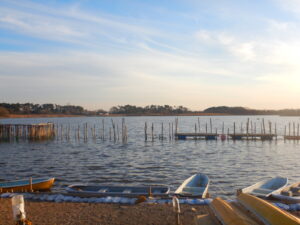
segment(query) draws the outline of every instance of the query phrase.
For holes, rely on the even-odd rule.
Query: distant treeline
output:
[[[168,115],[187,114],[191,113],[196,114],[198,113],[213,114],[240,115],[269,115],[292,116],[300,116],[300,109],[267,110],[258,110],[241,107],[230,107],[224,106],[212,107],[208,108],[203,111],[192,111],[187,108],[182,106],[158,105],[151,105],[143,107],[136,106],[132,105],[116,106],[112,107],[109,111],[106,111],[101,109],[93,111],[89,111],[80,106],[69,105],[45,104],[39,104],[27,103],[23,104],[17,103],[13,104],[5,103],[0,103],[0,116],[6,116],[9,114],[55,114],[78,115],[104,115],[111,114],[134,115]]]
[[[175,107],[177,106],[163,105],[165,106],[156,105],[152,105],[143,107],[139,107],[130,105],[125,105],[123,106],[115,106],[111,108],[109,112],[112,114],[169,114],[178,114],[192,112],[185,107],[181,106]]]
[[[5,109],[11,114],[63,114],[78,115],[82,115],[88,112],[82,107],[80,106],[67,105],[63,106],[54,104],[36,104],[28,103],[22,104],[18,103],[14,104],[4,103],[0,103],[0,107]]]

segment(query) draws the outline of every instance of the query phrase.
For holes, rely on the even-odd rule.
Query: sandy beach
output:
[[[42,202],[37,202],[25,200],[25,207],[27,218],[35,225],[86,225],[90,224],[111,225],[172,225],[176,224],[172,206],[167,204],[149,204],[143,203],[136,205],[105,204],[89,203],[64,203]],[[184,225],[188,225],[195,224],[195,217],[198,215],[203,215],[208,214],[208,206],[181,205],[181,220]],[[12,215],[11,199],[0,199],[0,225],[13,225],[14,223]]]

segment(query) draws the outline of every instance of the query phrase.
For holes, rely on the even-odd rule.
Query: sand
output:
[[[151,204],[143,203],[136,205],[104,204],[100,203],[65,203],[43,202],[37,202],[25,200],[25,207],[27,218],[35,225],[86,225],[90,224],[109,225],[175,225],[175,215],[173,211],[172,205],[162,204]],[[181,220],[184,225],[188,225],[195,224],[195,217],[198,215],[203,215],[208,214],[208,206],[186,205],[181,205]],[[0,199],[0,225],[12,225],[14,224],[12,216],[11,199]]]
[[[135,205],[114,204],[92,203],[75,203],[65,202],[61,203],[49,202],[40,202],[29,200],[25,200],[25,207],[27,218],[35,225],[95,225],[93,224],[102,225],[175,225],[176,223],[175,216],[172,205],[166,204],[154,204],[142,203]],[[187,205],[181,204],[181,214],[180,216],[182,225],[191,225],[196,224],[195,221],[196,217],[202,219],[198,221],[199,224],[220,225],[216,218],[211,213],[208,206],[194,205]],[[0,225],[14,225],[12,214],[11,199],[0,199]],[[290,213],[300,218],[300,211]]]

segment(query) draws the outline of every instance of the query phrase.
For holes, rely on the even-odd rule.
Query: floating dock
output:
[[[228,134],[229,137],[233,140],[254,140],[258,139],[265,140],[273,140],[273,138],[277,138],[277,135],[275,134],[250,134],[240,133],[237,133],[233,134]]]
[[[290,135],[284,135],[284,140],[300,140],[300,136]]]
[[[175,139],[180,140],[185,140],[190,138],[197,139],[213,140],[217,140],[218,136],[218,134],[216,133],[175,133]]]

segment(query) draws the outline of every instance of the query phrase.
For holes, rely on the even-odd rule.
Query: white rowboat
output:
[[[241,190],[242,193],[246,193],[254,195],[260,197],[264,197],[266,198],[273,194],[280,193],[281,190],[286,187],[288,182],[288,178],[280,177],[276,177],[262,181],[259,182],[255,184],[245,188]]]
[[[194,174],[183,182],[177,189],[174,193],[183,196],[198,196],[202,198],[205,198],[207,194],[209,185],[209,179],[207,175],[203,174]]]

